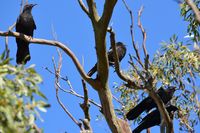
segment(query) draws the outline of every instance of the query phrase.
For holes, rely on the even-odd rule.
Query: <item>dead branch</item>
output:
[[[70,88],[70,90],[64,89],[59,85],[59,87],[58,85],[59,89],[66,93],[72,94],[73,95],[79,98],[84,99],[84,96],[83,96],[79,94],[75,91],[74,90],[68,78],[66,77],[67,78],[62,77],[64,76],[58,75],[60,79],[64,80],[65,81],[66,81]],[[100,104],[96,103],[93,99],[89,99],[89,102],[97,107],[101,110],[102,108]],[[50,73],[54,75],[57,75],[49,69],[50,68],[45,67],[46,70]]]
[[[82,109],[84,113],[85,117],[83,120],[81,120],[83,123],[85,131],[86,130],[92,132],[92,129],[90,124],[90,120],[89,107],[90,107],[89,102],[88,94],[88,90],[86,86],[86,82],[85,84],[84,80],[82,80],[82,84],[84,93],[84,101],[81,105],[80,103],[80,106]]]
[[[141,30],[143,37],[143,42],[142,43],[143,51],[146,59],[147,55],[146,44],[146,38],[147,36],[145,30],[142,25],[141,21],[140,17],[141,19],[142,12],[144,8],[143,6],[142,6],[139,11],[138,14],[138,25]]]
[[[83,130],[82,124],[75,119],[72,115],[67,109],[60,99],[58,94],[59,90],[59,86],[58,88],[59,84],[59,76],[57,76],[61,74],[60,73],[62,65],[62,57],[60,52],[58,50],[59,55],[59,59],[58,66],[56,69],[56,64],[53,58],[53,63],[56,76],[55,74],[55,81],[56,95],[57,100],[60,105],[66,113],[72,120],[80,129],[81,130]]]
[[[143,37],[143,39],[142,46],[145,57],[144,60],[144,65],[143,65],[146,71],[148,71],[149,64],[150,66],[151,64],[151,63],[149,59],[149,55],[146,48],[146,41],[147,35],[145,29],[144,29],[142,24],[141,21],[141,17],[144,7],[142,6],[138,12],[138,26],[141,30]]]
[[[90,16],[90,15],[89,11],[85,5],[82,0],[78,0],[78,2],[83,11],[86,13],[89,18]]]
[[[133,32],[134,24],[134,19],[132,11],[129,7],[125,0],[122,0],[126,8],[130,15],[131,22],[130,26],[130,30],[132,42],[133,47],[136,54],[137,59],[136,57],[135,60],[143,67],[144,69],[144,67],[141,60],[138,48],[135,42],[134,37],[134,30]]]

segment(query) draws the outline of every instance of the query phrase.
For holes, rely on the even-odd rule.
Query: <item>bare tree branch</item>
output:
[[[8,46],[9,40],[7,35],[5,38],[5,48],[6,54],[5,59],[9,58],[10,50]],[[8,28],[9,32],[10,30],[11,32],[16,25],[16,22]],[[22,7],[21,6],[21,8],[22,8]]]
[[[120,104],[122,105],[120,106],[124,106],[123,102],[118,99],[118,98],[113,95],[112,96],[114,100],[115,100]]]
[[[89,102],[88,94],[88,90],[86,86],[86,82],[85,84],[84,80],[82,80],[82,84],[84,93],[84,101],[81,105],[80,103],[80,106],[82,109],[84,113],[85,117],[86,118],[82,120],[85,130],[92,132],[92,129],[90,124],[90,120],[89,107],[90,107]]]
[[[55,77],[55,81],[56,95],[57,100],[60,105],[66,113],[72,120],[80,129],[80,130],[84,130],[81,123],[77,121],[67,109],[63,103],[61,101],[58,95],[59,89],[58,85],[59,87],[59,76],[57,76],[61,74],[60,73],[62,65],[62,57],[60,52],[58,50],[59,56],[59,60],[57,69],[56,66],[54,59],[53,60],[54,67],[55,73],[56,74]]]
[[[82,109],[83,109],[85,114],[85,118],[89,120],[90,121],[89,107],[89,101],[88,94],[88,90],[86,86],[86,82],[85,84],[84,80],[82,80],[82,84],[84,93],[84,100],[83,104],[80,105]]]
[[[95,4],[94,0],[87,0],[87,4],[89,8],[89,15],[91,20],[94,26],[98,21],[99,19],[99,17],[96,7],[96,2]]]
[[[68,90],[61,88],[61,86],[58,86],[60,89],[61,90],[64,92],[71,94],[79,98],[84,99],[84,96],[83,96],[79,94],[73,90],[72,89]],[[100,104],[96,103],[93,99],[89,99],[89,102],[97,107],[101,110],[102,108]]]
[[[105,2],[102,16],[100,20],[101,21],[99,21],[102,26],[103,27],[101,27],[103,32],[106,34],[107,28],[111,18],[115,5],[117,1],[118,0],[105,0]]]
[[[146,59],[147,55],[146,44],[146,38],[147,36],[145,30],[142,25],[140,18],[141,18],[142,12],[144,8],[143,6],[142,6],[139,11],[138,14],[138,25],[140,28],[143,36],[143,40],[142,45],[145,57]]]
[[[141,60],[138,48],[135,42],[134,37],[134,30],[133,32],[134,24],[134,19],[133,14],[131,10],[125,0],[122,0],[126,8],[130,15],[131,22],[130,26],[130,30],[132,42],[133,47],[136,54],[136,57],[138,58],[135,58],[138,63],[144,68],[144,67]]]
[[[90,15],[89,11],[85,5],[82,0],[78,0],[78,2],[83,11],[86,13],[89,18],[90,16]]]
[[[46,45],[55,46],[60,48],[71,58],[75,65],[78,71],[84,80],[88,82],[92,87],[93,85],[93,88],[97,88],[97,85],[93,79],[86,74],[82,67],[80,63],[74,54],[67,46],[62,43],[58,41],[55,41],[43,39],[33,38],[24,34],[16,32],[8,31],[9,32],[4,32],[0,31],[0,36],[10,36],[20,38],[28,42],[37,44]]]
[[[9,40],[7,35],[5,38],[5,48],[6,54],[5,59],[9,58],[10,51],[8,46]],[[22,13],[24,4],[24,0],[21,0],[20,9],[20,15]],[[14,24],[9,27],[8,30],[11,31],[12,31],[15,26],[16,26],[16,22],[14,22]]]
[[[200,22],[200,12],[198,8],[193,1],[194,0],[185,0],[186,3],[190,6],[194,13],[196,17],[196,19],[198,22],[199,24]]]
[[[10,50],[8,46],[8,40],[9,42],[8,37],[5,37],[5,52],[6,54],[5,59],[9,58],[10,52]]]
[[[60,86],[58,86],[61,91],[62,89],[62,91],[70,94],[82,99],[84,99],[84,96],[83,96],[79,94],[75,91],[74,90],[68,78],[64,78],[63,76],[59,75],[58,75],[60,79],[64,80],[65,81],[66,81],[70,88],[70,90],[64,89],[59,85]],[[101,110],[102,109],[101,105],[94,101],[93,99],[89,99],[89,102],[100,109]],[[45,67],[46,70],[50,73],[54,75],[57,75],[53,72],[49,69],[50,68]]]

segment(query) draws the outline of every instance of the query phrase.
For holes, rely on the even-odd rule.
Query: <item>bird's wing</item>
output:
[[[20,32],[21,27],[20,20],[21,20],[20,17],[20,15],[17,19],[16,24],[16,31],[19,32]]]
[[[124,46],[119,46],[118,48],[117,46],[117,51],[119,59],[120,62],[124,57],[126,53],[126,47]]]
[[[151,106],[152,101],[153,102],[151,98],[149,97],[146,98],[142,101],[136,106],[129,111],[126,115],[126,116],[128,120],[132,120],[136,119],[139,115],[147,109],[150,104]]]
[[[157,109],[153,111],[145,116],[140,123],[142,123],[147,120],[150,119],[154,119],[155,117],[155,116],[159,115],[159,111]]]
[[[107,53],[110,66],[111,65],[113,64],[114,66],[114,62],[113,51],[111,47]]]
[[[96,63],[93,68],[91,68],[89,72],[87,74],[88,76],[92,76],[97,70],[97,63]]]

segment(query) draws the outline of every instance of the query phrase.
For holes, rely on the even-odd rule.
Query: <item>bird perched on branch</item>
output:
[[[29,36],[33,37],[33,32],[36,28],[36,26],[31,12],[33,7],[37,4],[26,4],[23,9],[22,13],[19,16],[16,23],[16,32],[22,33]],[[29,42],[24,41],[23,39],[17,38],[16,37],[17,49],[16,60],[17,64],[26,64],[28,60],[29,61],[31,57],[30,58],[29,46]]]
[[[121,42],[117,42],[116,45],[116,49],[118,56],[120,62],[124,57],[126,53],[126,49],[125,45]],[[109,66],[114,66],[114,57],[112,48],[110,48],[108,52],[107,52],[109,64]],[[94,67],[88,72],[88,76],[92,76],[97,70],[97,62]]]
[[[157,109],[153,111],[143,118],[141,122],[140,122],[138,127],[133,130],[132,133],[139,133],[143,130],[149,128],[160,124],[161,123],[161,119],[159,110]],[[166,108],[166,109],[171,119],[173,119],[173,116],[174,112],[178,110],[179,109],[175,106],[171,105],[167,107]]]
[[[129,111],[126,115],[127,119],[129,120],[133,120],[137,118],[142,112],[147,111],[147,112],[154,108],[154,107],[158,107],[157,106],[153,99],[149,96],[142,101],[135,107]],[[155,92],[159,95],[159,96],[165,105],[166,104],[172,99],[172,98],[175,91],[175,87],[173,86],[171,86],[167,89],[166,90],[161,87],[160,89]]]

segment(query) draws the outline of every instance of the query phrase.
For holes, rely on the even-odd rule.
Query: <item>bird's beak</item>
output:
[[[38,4],[32,4],[32,7],[36,6]]]

